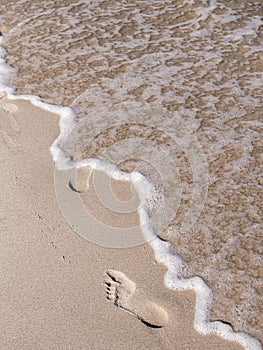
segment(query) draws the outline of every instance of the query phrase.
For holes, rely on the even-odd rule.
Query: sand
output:
[[[55,196],[54,179],[54,163],[48,148],[58,134],[58,116],[34,107],[28,101],[22,100],[14,101],[1,98],[0,105],[1,139],[0,143],[2,159],[1,174],[2,189],[1,204],[1,246],[0,250],[1,288],[0,348],[5,350],[90,349],[98,350],[107,349],[163,349],[242,350],[239,344],[226,341],[214,335],[205,336],[196,332],[193,327],[195,296],[193,291],[177,292],[166,289],[163,282],[163,277],[166,270],[164,266],[156,264],[151,248],[147,243],[127,249],[110,249],[92,243],[82,237],[71,228],[61,213]],[[141,298],[129,299],[127,288],[121,291],[122,283],[116,285],[118,278],[111,283],[105,277],[106,270],[111,275],[115,273],[130,285],[135,287]],[[144,308],[149,302],[155,309],[152,314],[163,327],[157,328],[150,327],[137,318],[149,318]],[[116,193],[120,193],[124,200],[130,197],[131,187],[115,183]],[[105,212],[103,216],[117,226],[122,219]],[[118,304],[112,294],[123,297],[130,312],[125,312],[121,297]],[[86,200],[96,205],[94,197],[88,191]],[[130,225],[139,220],[133,215]],[[158,319],[160,310],[164,317]],[[98,208],[98,215],[102,214]],[[103,282],[108,283],[108,287]]]
[[[178,0],[158,1],[116,1],[84,2],[69,0],[50,1],[26,0],[1,0],[2,12],[0,28],[3,33],[3,46],[6,50],[5,61],[14,68],[5,71],[9,77],[3,84],[15,86],[17,94],[33,94],[39,96],[46,102],[73,106],[78,119],[85,118],[87,111],[90,115],[101,107],[117,106],[125,101],[146,102],[151,107],[163,107],[180,116],[197,138],[207,159],[209,184],[205,205],[195,225],[184,234],[176,234],[176,226],[186,222],[184,215],[189,207],[189,188],[192,188],[193,168],[180,149],[175,157],[175,172],[179,172],[182,191],[181,202],[175,217],[175,226],[172,231],[174,249],[184,260],[183,272],[185,277],[199,275],[214,289],[211,320],[224,320],[232,325],[236,331],[244,331],[263,341],[263,329],[262,206],[262,148],[262,89],[260,85],[262,66],[260,14],[262,4],[257,1],[234,1],[207,2]],[[106,139],[106,146],[110,144],[111,128],[97,140]],[[124,141],[128,143],[132,137],[126,134]],[[168,139],[164,144],[165,149],[170,148]],[[154,145],[150,149],[150,154],[156,150]],[[166,166],[164,172],[170,174]],[[94,203],[95,213],[98,206]]]

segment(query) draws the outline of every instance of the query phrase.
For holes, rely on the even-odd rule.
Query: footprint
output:
[[[168,314],[162,307],[157,304],[153,302],[148,300],[146,296],[140,291],[137,288],[136,284],[127,277],[124,273],[110,269],[106,271],[104,282],[106,286],[107,298],[111,301],[117,306],[134,315],[144,323],[149,326],[154,327],[161,327],[165,326],[168,322]]]
[[[16,111],[17,110],[17,106],[16,105],[11,103],[7,100],[4,97],[0,102],[0,106],[4,111],[12,113]]]
[[[76,185],[74,185],[70,180],[69,186],[72,190],[79,193],[83,193],[87,191],[89,187],[89,183],[90,177],[92,173],[93,169],[91,167],[85,166],[87,167],[79,168],[77,170],[76,181]]]
[[[79,168],[77,170],[77,189],[80,193],[85,192],[87,191],[89,187],[89,183],[90,177],[92,173],[93,169],[91,167],[85,166],[87,167]]]
[[[18,140],[19,140],[19,136],[21,133],[21,129],[19,124],[14,116],[7,109],[3,108],[3,105],[1,99],[0,101],[0,109],[2,108],[4,111],[4,113],[1,113],[0,124],[0,144],[3,140],[3,144],[11,151],[17,152],[17,151],[21,150],[21,145]]]

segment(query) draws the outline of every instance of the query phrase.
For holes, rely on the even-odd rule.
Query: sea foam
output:
[[[262,348],[258,340],[242,332],[234,332],[231,326],[219,321],[209,322],[209,314],[212,298],[212,290],[201,278],[196,276],[191,278],[185,279],[179,277],[182,266],[182,260],[180,256],[171,253],[170,248],[170,243],[164,241],[158,238],[151,224],[147,211],[142,205],[139,210],[140,219],[142,231],[146,239],[151,246],[154,252],[156,261],[163,264],[167,267],[167,271],[164,277],[164,283],[167,288],[174,290],[194,290],[196,294],[196,300],[194,326],[196,330],[202,334],[216,334],[227,340],[234,341],[240,344],[247,350],[261,350]],[[86,159],[75,161],[60,147],[61,141],[66,138],[77,123],[75,112],[72,108],[49,104],[42,101],[40,97],[33,95],[17,95],[14,87],[10,86],[14,71],[4,60],[5,50],[0,47],[0,92],[4,92],[9,99],[13,100],[17,100],[21,99],[30,101],[35,106],[60,116],[59,127],[60,125],[60,133],[58,137],[51,146],[50,150],[57,168],[61,170],[79,168],[89,166],[95,169],[103,171],[115,179],[121,181],[128,181],[132,183],[136,189],[142,204],[151,191],[152,185],[147,179],[137,172],[128,173],[120,170],[117,166],[99,159]],[[2,45],[3,37],[0,35],[0,45]]]

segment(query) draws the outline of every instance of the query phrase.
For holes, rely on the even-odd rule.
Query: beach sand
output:
[[[163,278],[166,268],[156,263],[150,246],[146,244],[127,249],[113,249],[101,247],[81,237],[69,226],[61,213],[55,196],[54,179],[54,165],[49,148],[59,132],[58,123],[59,117],[33,106],[26,100],[8,100],[4,98],[0,99],[1,140],[0,144],[2,157],[1,178],[2,185],[1,206],[1,291],[0,348],[5,350],[90,349],[98,350],[107,349],[163,349],[242,350],[239,344],[226,341],[215,335],[204,336],[195,331],[193,325],[195,301],[194,291],[176,292],[165,288]],[[145,314],[144,306],[149,302],[168,313],[168,322],[161,328],[149,327],[133,315],[114,305],[114,300],[108,300],[105,285],[105,272],[111,269],[121,272],[136,284],[137,293],[141,293],[140,301],[132,300],[139,313]],[[115,193],[121,193],[122,201],[130,197],[131,189],[129,185],[114,183]],[[106,212],[102,215],[116,226],[124,219]],[[91,190],[86,199],[96,208],[96,202]],[[139,221],[135,214],[131,216],[131,225]],[[117,281],[110,286],[115,288]]]

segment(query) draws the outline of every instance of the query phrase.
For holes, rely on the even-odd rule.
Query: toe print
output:
[[[132,314],[149,326],[156,327],[161,327],[165,325],[168,321],[168,315],[166,311],[161,307],[155,303],[148,300],[146,296],[142,292],[137,289],[136,284],[127,277],[124,273],[110,269],[106,271],[104,278],[104,282],[106,289],[107,299],[114,303],[117,306]]]

